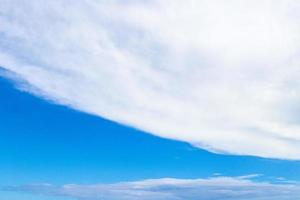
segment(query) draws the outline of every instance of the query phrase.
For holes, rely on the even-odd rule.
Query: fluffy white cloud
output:
[[[142,0],[95,0],[75,1],[68,0],[46,1],[32,0],[28,1],[12,0],[0,0],[0,66],[14,74],[15,81],[22,81],[22,88],[55,102],[89,113],[101,116],[163,137],[185,141],[197,146],[216,152],[288,159],[300,159],[300,55],[300,18],[299,14],[300,4],[298,0],[249,0],[245,1],[233,0]]]
[[[39,194],[51,196],[64,197],[71,197],[75,199],[82,200],[136,200],[140,199],[149,200],[200,200],[218,200],[222,199],[231,200],[281,200],[300,199],[300,187],[297,183],[279,184],[273,184],[265,182],[256,182],[248,178],[252,177],[244,176],[246,177],[216,177],[205,179],[193,179],[189,180],[181,179],[172,179],[168,178],[164,179],[160,179],[146,180],[134,182],[127,182],[111,184],[87,185],[80,185],[72,184],[60,186],[56,186],[48,184],[41,184],[7,187],[3,188],[4,191],[21,192],[29,192],[35,194]]]

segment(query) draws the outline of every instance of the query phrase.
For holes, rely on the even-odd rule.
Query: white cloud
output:
[[[274,184],[265,182],[256,182],[246,177],[216,177],[204,179],[174,179],[170,178],[146,180],[134,182],[125,182],[112,184],[82,185],[72,184],[60,186],[56,186],[48,184],[38,184],[19,186],[12,186],[3,188],[4,191],[32,193],[42,195],[62,197],[71,197],[75,199],[82,200],[133,200],[137,199],[152,200],[200,200],[241,200],[281,200],[300,199],[300,186],[296,183],[283,184],[285,183]]]
[[[58,103],[89,113],[97,115],[164,137],[188,142],[196,146],[217,152],[287,159],[300,159],[300,83],[299,79],[300,71],[300,31],[299,0],[250,0],[246,1],[226,0],[166,0],[162,1],[148,0],[141,1],[129,0],[90,0],[74,2],[69,0],[45,1],[33,0],[29,1],[9,0],[0,0],[0,66],[14,74],[17,79],[26,83],[26,90]]]

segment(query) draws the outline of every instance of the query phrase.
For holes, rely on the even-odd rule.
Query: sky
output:
[[[282,200],[300,198],[300,111],[299,107],[300,91],[300,49],[299,2],[295,0],[248,0],[244,1],[202,0],[142,0],[89,0],[81,1],[61,0],[44,2],[36,0],[25,1],[13,0],[0,0],[0,200],[17,200],[21,199],[38,200],[101,200],[167,199],[216,200],[220,199],[237,200]]]

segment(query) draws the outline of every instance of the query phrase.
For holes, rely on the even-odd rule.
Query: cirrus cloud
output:
[[[300,186],[296,183],[282,183],[274,184],[266,182],[258,182],[251,180],[251,176],[242,176],[240,177],[213,177],[205,179],[176,179],[170,178],[156,179],[152,179],[133,182],[126,182],[110,184],[86,185],[69,184],[61,186],[57,186],[49,184],[35,184],[19,186],[11,186],[2,188],[3,191],[19,192],[30,193],[38,195],[54,196],[59,197],[69,197],[80,200],[133,200],[137,199],[152,200],[199,200],[197,199],[206,200],[241,200],[283,200],[296,199],[300,198]]]
[[[300,159],[300,83],[299,79],[300,71],[300,39],[299,2],[295,0],[254,0],[242,1],[192,0],[136,1],[126,0],[100,1],[90,0],[74,2],[69,0],[63,0],[43,2],[36,0],[27,1],[7,0],[0,0],[0,66],[14,75],[15,81],[22,81],[22,88],[28,91],[60,104],[66,105],[78,110],[93,114],[149,132],[158,136],[184,141],[215,152],[288,159]]]

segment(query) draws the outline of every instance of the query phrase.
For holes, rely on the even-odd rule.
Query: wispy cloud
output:
[[[21,80],[26,83],[22,88],[60,104],[126,124],[160,136],[189,142],[194,145],[216,152],[289,159],[300,159],[300,105],[300,72],[299,68],[300,32],[299,0],[249,0],[245,1],[189,0],[142,1],[128,0],[100,0],[72,1],[68,0],[46,1],[32,0],[28,1],[10,0],[0,0],[0,66],[14,74],[17,81]]]
[[[47,184],[40,184],[6,187],[2,190],[14,192],[27,192],[35,194],[50,196],[57,196],[72,197],[79,200],[133,200],[137,199],[152,200],[200,200],[242,200],[281,200],[300,199],[300,185],[295,184],[273,184],[265,182],[256,182],[246,177],[216,177],[205,179],[173,179],[169,178],[161,179],[146,180],[134,182],[127,182],[112,184],[86,185],[80,185],[72,184],[60,186],[55,186]]]

